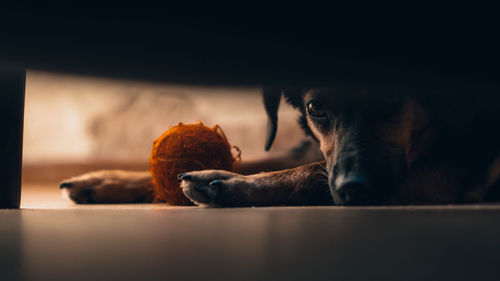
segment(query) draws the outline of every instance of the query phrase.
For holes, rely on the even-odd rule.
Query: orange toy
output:
[[[215,169],[232,170],[239,161],[241,153],[236,146],[237,154],[234,158],[231,152],[231,147],[221,128],[217,125],[212,128],[206,127],[201,122],[198,124],[186,124],[180,123],[176,126],[172,127],[162,135],[154,141],[152,153],[150,159],[150,171],[152,175],[155,198],[158,201],[165,201],[172,205],[192,205],[191,201],[185,197],[180,187],[180,180],[176,178],[178,174],[192,171],[208,169]]]

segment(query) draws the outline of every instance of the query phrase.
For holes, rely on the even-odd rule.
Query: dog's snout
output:
[[[360,205],[367,204],[369,198],[368,196],[370,192],[370,186],[367,180],[362,176],[354,176],[346,178],[342,176],[338,176],[335,181],[335,185],[334,200],[337,205]]]

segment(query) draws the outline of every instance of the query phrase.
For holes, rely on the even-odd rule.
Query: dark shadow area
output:
[[[0,209],[7,208],[18,208],[20,203],[22,162],[23,126],[24,109],[25,71],[5,71],[0,68],[0,160],[0,199]]]
[[[118,6],[102,4],[96,9],[74,4],[61,4],[19,5],[14,9],[4,9],[0,17],[0,33],[3,43],[0,47],[0,64],[18,67],[157,81],[183,83],[241,85],[279,85],[296,86],[344,84],[426,84],[487,82],[496,81],[499,63],[496,8],[456,3],[448,4],[438,2],[428,6],[405,4],[385,6],[374,3],[343,3],[320,6],[309,4],[275,6],[234,8],[214,5],[187,6],[177,3],[162,8],[141,4],[122,3]]]

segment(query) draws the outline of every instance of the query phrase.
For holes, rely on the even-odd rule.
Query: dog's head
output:
[[[284,91],[284,95],[290,103],[302,112],[301,124],[318,142],[326,161],[329,176],[328,180],[335,203],[341,205],[379,204],[387,201],[398,192],[398,188],[404,179],[409,167],[426,153],[432,145],[436,130],[427,111],[416,99],[406,96],[371,91],[367,92],[357,89],[315,89],[304,91]],[[264,90],[266,108],[270,115],[268,148],[274,138],[277,103],[281,96],[280,91]]]

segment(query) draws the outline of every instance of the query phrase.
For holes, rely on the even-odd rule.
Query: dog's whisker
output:
[[[328,173],[320,172],[318,173],[321,175],[322,175],[327,178],[329,177]]]
[[[329,175],[327,175],[329,174],[323,171],[316,171],[316,175],[320,175],[326,177],[327,179]]]
[[[329,184],[328,180],[322,179],[317,182],[322,183],[323,183],[327,185]]]

